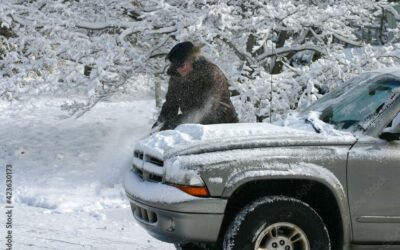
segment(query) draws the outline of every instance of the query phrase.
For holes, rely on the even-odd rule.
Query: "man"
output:
[[[174,46],[169,53],[167,57],[171,64],[167,72],[170,77],[166,98],[157,121],[153,126],[153,131],[173,129],[180,124],[187,123],[213,124],[222,123],[234,123],[238,122],[237,116],[234,108],[230,100],[230,95],[228,87],[228,80],[220,69],[200,54],[200,48],[195,46],[190,42],[183,42]]]

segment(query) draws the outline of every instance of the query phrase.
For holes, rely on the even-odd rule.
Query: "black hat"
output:
[[[184,41],[186,42],[179,43],[174,46],[168,54],[166,58],[173,64],[178,65],[182,65],[188,57],[192,54],[194,45],[190,42],[188,41]]]

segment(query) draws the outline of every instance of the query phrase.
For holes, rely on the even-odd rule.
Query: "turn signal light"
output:
[[[203,197],[208,197],[209,195],[209,193],[207,187],[203,186],[204,187],[191,186],[179,185],[175,185],[176,187],[186,193],[194,196]]]

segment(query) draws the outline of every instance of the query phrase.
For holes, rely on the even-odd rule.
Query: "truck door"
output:
[[[361,138],[349,152],[348,165],[348,192],[353,231],[353,241],[361,243],[400,243],[400,140],[389,141],[370,137],[368,138]],[[390,123],[383,126],[382,131],[388,126],[392,126],[398,115],[393,115],[395,116],[389,119]]]

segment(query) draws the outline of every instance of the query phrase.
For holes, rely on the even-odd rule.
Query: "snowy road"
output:
[[[143,101],[112,103],[101,103],[80,119],[62,119],[63,112],[53,103],[47,106],[44,102],[37,103],[32,107],[18,110],[2,105],[0,133],[1,140],[0,151],[1,176],[0,181],[0,244],[3,249],[6,234],[5,223],[5,164],[12,164],[13,196],[12,223],[13,249],[175,249],[172,245],[160,242],[148,235],[133,219],[128,202],[125,198],[121,184],[121,179],[124,173],[129,167],[134,143],[149,132],[154,103],[147,100]]]

